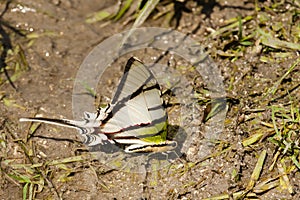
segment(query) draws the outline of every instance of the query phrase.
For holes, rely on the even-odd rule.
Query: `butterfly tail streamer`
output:
[[[95,115],[92,113],[85,113],[85,117],[84,120],[79,121],[66,119],[56,119],[39,117],[31,118],[20,118],[19,121],[22,122],[36,122],[43,123],[60,126],[70,128],[77,129],[84,140],[83,142],[88,146],[92,146],[103,143],[103,140],[107,140],[107,137],[103,134],[99,134],[99,129],[100,121],[98,120],[93,119],[93,120],[86,117],[86,116],[90,114]]]

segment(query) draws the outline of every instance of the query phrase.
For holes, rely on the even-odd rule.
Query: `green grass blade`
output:
[[[28,187],[29,183],[27,182],[24,186],[22,191],[23,199],[24,200],[28,199],[27,198]]]
[[[149,16],[155,8],[159,2],[159,0],[148,0],[146,4],[142,9],[134,23],[132,27],[133,29],[138,27],[145,22],[145,21]]]

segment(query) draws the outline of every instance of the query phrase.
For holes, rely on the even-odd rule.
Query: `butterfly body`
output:
[[[26,121],[41,122],[73,128],[77,129],[84,139],[84,143],[90,146],[101,144],[107,141],[113,144],[120,144],[125,147],[124,151],[128,153],[139,152],[158,152],[171,150],[176,147],[176,141],[167,141],[167,114],[161,96],[161,91],[159,86],[151,71],[140,61],[132,56],[128,61],[116,92],[110,104],[94,113],[84,112],[83,120],[79,121],[64,119],[34,118],[21,118],[20,121]]]

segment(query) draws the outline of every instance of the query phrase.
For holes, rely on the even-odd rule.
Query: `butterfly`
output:
[[[77,129],[84,140],[84,143],[89,146],[101,145],[107,142],[121,146],[126,153],[159,152],[169,151],[176,148],[178,142],[167,140],[167,136],[168,118],[161,92],[160,87],[152,72],[139,60],[132,56],[127,62],[124,72],[119,84],[110,104],[94,113],[84,112],[83,120],[79,121],[65,119],[37,118],[21,118],[20,122],[40,122],[62,126]]]

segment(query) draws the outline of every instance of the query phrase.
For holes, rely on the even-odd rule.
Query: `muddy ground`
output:
[[[238,34],[238,27],[233,28],[227,33],[210,37],[216,30],[220,30],[229,20],[240,16],[242,20],[247,16],[253,17],[242,25],[243,35],[250,35],[250,28],[260,23],[273,28],[280,25],[281,29],[292,26],[289,15],[280,15],[287,10],[292,10],[295,23],[299,22],[299,1],[284,1],[276,12],[266,9],[276,4],[272,1],[238,1],[234,0],[226,1],[178,1],[180,6],[172,20],[161,17],[157,19],[150,18],[141,26],[150,27],[171,27],[183,33],[188,34],[203,45],[217,64],[223,77],[228,99],[229,108],[221,137],[209,159],[199,160],[189,154],[176,160],[169,166],[155,172],[139,174],[122,170],[115,170],[97,160],[87,156],[89,153],[75,130],[45,125],[40,125],[33,135],[30,135],[30,123],[19,123],[19,117],[30,117],[40,114],[47,117],[72,119],[72,90],[77,71],[83,61],[92,49],[103,40],[115,34],[131,28],[133,21],[128,20],[134,15],[129,12],[121,20],[91,23],[86,23],[87,17],[100,10],[117,4],[117,1],[48,0],[10,1],[0,1],[0,8],[3,13],[1,19],[2,53],[9,49],[15,50],[6,54],[6,76],[2,65],[0,90],[1,160],[0,199],[22,199],[25,191],[34,191],[34,194],[25,194],[39,199],[202,199],[223,194],[230,195],[219,199],[233,198],[236,192],[249,190],[249,181],[261,152],[266,149],[267,154],[260,177],[256,184],[272,179],[274,186],[260,191],[251,189],[248,191],[259,199],[300,199],[299,168],[289,166],[290,160],[278,161],[278,169],[285,168],[289,179],[289,185],[284,187],[278,180],[282,175],[275,169],[269,170],[278,148],[265,139],[246,147],[241,144],[244,140],[260,130],[265,133],[271,129],[263,129],[261,122],[272,123],[270,105],[294,106],[299,109],[299,66],[295,67],[284,79],[278,87],[277,95],[272,96],[268,91],[288,70],[299,56],[299,49],[285,48],[283,56],[272,58],[267,56],[281,52],[278,48],[269,46],[261,40],[252,38],[250,47],[246,45],[240,48],[234,42]],[[104,89],[108,94],[97,95],[97,100],[108,102],[123,69],[120,65],[133,55],[146,62],[152,61],[154,57],[159,57],[163,52],[142,50],[123,57],[118,65],[113,65],[118,73],[108,72]],[[170,67],[184,64],[175,65],[181,59],[167,55],[164,61],[171,62]],[[167,1],[154,12],[159,13],[171,1]],[[263,18],[258,13],[257,6],[265,11]],[[286,32],[278,38],[285,40],[290,33]],[[8,82],[7,76],[11,77],[13,84]],[[200,88],[204,85],[196,82],[195,85]],[[54,160],[60,164],[48,164]],[[200,105],[200,110],[204,110],[206,106]],[[24,63],[17,68],[17,62]],[[293,40],[295,46],[300,41]],[[300,154],[295,154],[298,161]],[[22,52],[26,61],[22,60]],[[199,127],[204,128],[201,121]],[[198,80],[191,77],[191,81]],[[299,142],[299,129],[297,138]],[[65,161],[69,158],[75,160]]]

